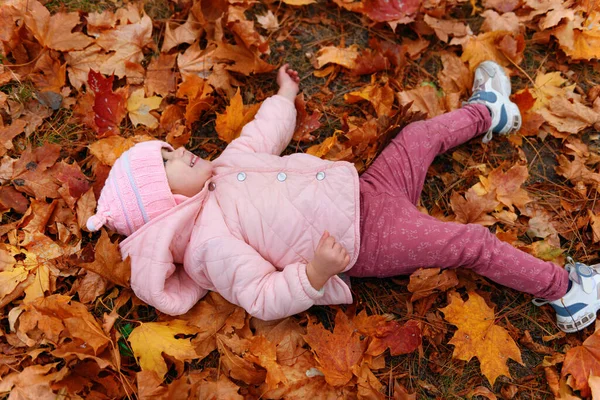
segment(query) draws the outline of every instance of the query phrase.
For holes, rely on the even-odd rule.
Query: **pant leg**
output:
[[[433,118],[429,120],[416,122],[408,125],[394,138],[362,176],[361,183],[370,186],[375,185],[378,189],[393,193],[405,195],[415,204],[420,196],[429,166],[436,156],[487,131],[491,123],[491,117],[486,106],[479,104],[466,106],[460,109]]]
[[[347,273],[351,276],[364,277],[385,277],[410,274],[420,268],[436,267],[443,268],[453,268],[462,267],[471,269],[495,282],[514,289],[532,294],[537,297],[552,300],[562,297],[566,292],[568,284],[568,275],[566,270],[552,263],[540,260],[500,240],[485,227],[475,224],[463,224],[441,221],[420,212],[409,199],[398,196],[391,196],[386,193],[366,190],[360,194],[364,201],[361,206],[361,248],[356,265]]]

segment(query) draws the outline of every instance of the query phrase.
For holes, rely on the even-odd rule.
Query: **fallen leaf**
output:
[[[376,357],[380,355],[389,348],[392,356],[411,353],[421,345],[421,332],[418,322],[414,320],[410,320],[403,325],[396,321],[388,321],[385,316],[376,315],[368,316],[364,310],[351,320],[358,331],[372,338],[365,353]]]
[[[238,90],[223,113],[223,114],[217,113],[215,127],[220,139],[228,143],[239,137],[243,127],[253,119],[261,104],[257,104],[244,106],[239,89]]]
[[[353,324],[343,312],[339,310],[336,315],[333,333],[325,329],[321,324],[317,324],[311,321],[307,327],[307,333],[304,338],[311,348],[313,352],[327,383],[333,386],[341,386],[347,384],[353,376],[351,369],[355,365],[357,365],[363,354],[366,349],[366,343],[360,340],[359,336],[354,330]]]
[[[124,287],[129,287],[129,282],[131,274],[131,269],[129,259],[122,261],[118,243],[111,242],[107,232],[103,229],[95,247],[95,258],[94,262],[81,264],[82,268],[96,273],[114,283]]]
[[[567,23],[562,25],[554,30],[553,35],[557,37],[561,49],[571,58],[577,60],[588,60],[600,58],[600,30],[598,27],[598,22],[593,23],[589,23],[585,26],[577,27],[581,29],[575,29],[573,21]]]
[[[561,374],[564,379],[567,375],[571,375],[574,381],[572,386],[574,390],[579,390],[584,397],[589,396],[591,390],[588,381],[590,375],[600,375],[600,329],[585,339],[582,345],[576,346],[568,350],[561,370]]]
[[[134,354],[138,360],[140,366],[143,371],[155,371],[159,377],[163,378],[168,371],[167,366],[162,355],[164,353],[181,361],[188,361],[198,357],[189,338],[177,338],[178,335],[192,335],[198,332],[196,328],[189,326],[185,321],[177,320],[173,320],[168,322],[156,322],[142,323],[133,330],[128,338]]]
[[[437,291],[444,292],[453,287],[458,286],[458,279],[455,271],[447,269],[440,272],[440,268],[420,268],[411,274],[407,290],[412,293],[411,302],[427,297]]]
[[[88,85],[95,95],[95,100],[93,108],[95,115],[95,123],[98,128],[99,137],[118,135],[120,131],[119,126],[126,113],[125,104],[125,99],[122,92],[113,92],[112,87],[114,77],[106,78],[100,73],[90,70],[88,77]]]
[[[382,86],[374,84],[363,86],[361,90],[348,93],[344,95],[344,100],[351,104],[364,100],[369,101],[374,107],[378,117],[385,116],[391,116],[392,112],[392,108],[394,101],[394,92],[386,82],[386,85]]]
[[[485,18],[485,19],[480,29],[485,32],[500,31],[506,31],[516,35],[520,34],[523,28],[522,24],[516,14],[512,12],[508,12],[501,15],[492,10],[486,10],[480,15]]]
[[[438,94],[435,88],[429,85],[425,85],[408,91],[397,92],[396,95],[401,105],[407,105],[412,103],[409,110],[412,112],[422,112],[427,114],[428,118],[432,118],[436,116],[444,113],[444,108],[441,103],[441,99]]]
[[[300,6],[305,5],[312,4],[316,2],[316,0],[282,0],[283,3],[294,6]]]
[[[304,100],[304,93],[299,93],[295,99],[295,105],[297,112],[296,125],[292,140],[297,141],[312,141],[316,138],[311,134],[321,126],[320,119],[322,115],[320,111],[316,111],[309,115],[306,109],[306,103]]]
[[[531,199],[526,191],[521,187],[529,177],[528,166],[518,165],[513,165],[508,171],[503,172],[501,168],[497,168],[491,171],[487,178],[480,176],[480,179],[487,192],[496,191],[496,199],[501,203],[505,205],[512,211],[514,211],[514,205],[520,209],[524,207],[527,203],[531,202]]]
[[[80,23],[79,13],[75,12],[69,13],[58,13],[51,16],[49,11],[37,0],[28,1],[27,10],[24,16],[25,24],[41,44],[51,49],[65,52],[73,50],[79,50],[84,48],[93,42],[93,39],[80,32],[72,32],[76,25]]]
[[[458,37],[462,37],[473,34],[469,26],[464,24],[465,23],[455,20],[443,20],[431,17],[426,13],[424,17],[424,22],[428,25],[434,30],[437,37],[443,42],[447,42],[450,36]]]
[[[129,24],[120,25],[113,29],[102,32],[96,40],[96,44],[105,50],[111,52],[99,67],[100,72],[107,75],[115,75],[121,78],[127,76],[133,78],[139,78],[143,79],[143,68],[138,64],[144,59],[143,49],[154,46],[154,42],[152,39],[152,20],[145,14],[140,20]],[[140,73],[139,68],[141,68],[141,76],[137,75]]]
[[[127,109],[130,120],[134,126],[141,124],[151,129],[158,127],[158,119],[150,113],[150,111],[158,108],[162,102],[162,98],[158,96],[154,96],[146,98],[144,95],[144,89],[141,88],[131,93],[127,101]]]
[[[165,25],[165,33],[161,51],[161,55],[168,52],[173,48],[183,43],[192,44],[199,38],[203,30],[201,24],[197,21],[192,13],[190,13],[185,23],[172,28],[173,24],[168,22]]]
[[[461,59],[469,64],[470,71],[474,71],[481,62],[488,60],[494,61],[505,67],[510,66],[511,64],[507,57],[500,51],[497,45],[506,35],[510,35],[510,33],[505,31],[494,31],[481,34],[477,36],[470,37],[468,41],[463,46],[463,52]]]
[[[490,226],[498,222],[493,216],[489,214],[495,210],[499,203],[493,193],[488,193],[482,196],[478,195],[472,187],[465,194],[464,198],[457,192],[453,192],[451,196],[450,203],[451,207],[455,214],[455,221],[463,224],[474,223],[486,226]]]
[[[441,87],[445,94],[453,93],[466,94],[470,92],[473,81],[473,74],[458,56],[453,53],[447,52],[440,53],[443,66],[443,70],[438,74],[438,78]]]
[[[144,81],[144,86],[146,91],[146,95],[152,96],[154,93],[164,97],[175,92],[177,87],[177,79],[174,70],[177,54],[169,55],[162,53],[156,58],[152,58],[146,72],[146,78]]]
[[[452,358],[467,361],[476,356],[480,363],[482,372],[491,384],[495,383],[498,376],[503,375],[511,377],[506,363],[509,358],[523,365],[520,351],[513,339],[509,336],[505,329],[494,324],[495,318],[493,309],[489,308],[482,297],[473,292],[469,292],[469,298],[465,303],[458,293],[454,292],[449,294],[450,304],[446,307],[441,309],[447,321],[458,327],[457,331],[448,343],[455,346]]]
[[[313,66],[318,69],[319,69],[330,63],[342,66],[349,69],[354,69],[356,65],[356,60],[359,55],[358,47],[354,45],[346,48],[341,48],[333,46],[326,46],[319,49],[313,61]]]
[[[270,9],[266,14],[262,15],[256,15],[256,19],[259,24],[265,29],[271,31],[277,31],[280,27],[278,20]],[[315,0],[307,0],[313,2]]]
[[[113,136],[101,139],[89,145],[89,152],[93,155],[102,163],[109,166],[113,166],[115,162],[121,155],[121,154],[136,144],[144,141],[153,140],[152,136],[140,135],[126,138],[119,136]]]

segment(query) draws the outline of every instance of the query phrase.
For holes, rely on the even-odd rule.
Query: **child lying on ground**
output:
[[[509,100],[511,83],[500,66],[487,60],[476,69],[472,96],[463,108],[428,120],[409,124],[389,145],[361,177],[351,163],[326,161],[306,154],[280,155],[292,138],[296,116],[294,101],[299,89],[298,73],[284,65],[277,74],[278,94],[264,101],[254,120],[244,127],[240,137],[230,143],[217,159],[209,163],[181,147],[176,150],[161,140],[141,143],[122,154],[113,167],[99,199],[97,213],[87,221],[91,232],[106,226],[129,237],[120,244],[123,257],[131,256],[131,285],[138,297],[166,314],[184,314],[210,290],[219,292],[225,299],[246,309],[250,314],[263,320],[280,319],[306,310],[313,305],[349,304],[353,301],[347,277],[385,277],[409,274],[422,267],[469,268],[498,283],[548,300],[556,310],[559,328],[570,333],[592,324],[599,305],[597,289],[600,277],[593,268],[575,262],[565,268],[538,259],[503,242],[481,225],[443,222],[418,211],[416,206],[429,166],[436,156],[483,133],[485,142],[495,134],[504,135],[520,129],[521,119],[517,106]]]

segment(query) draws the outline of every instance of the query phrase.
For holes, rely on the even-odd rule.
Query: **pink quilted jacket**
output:
[[[310,285],[306,273],[306,264],[313,258],[315,247],[326,229],[346,248],[351,258],[346,270],[353,266],[358,256],[359,244],[359,179],[354,166],[346,162],[330,162],[305,154],[278,156],[290,142],[295,125],[296,111],[293,103],[281,96],[273,96],[263,103],[254,120],[245,126],[240,137],[229,144],[220,157],[214,161],[214,174],[200,193],[148,223],[121,243],[122,257],[130,256],[132,268],[131,286],[138,297],[163,312],[172,315],[184,314],[210,290],[218,292],[229,301],[244,308],[252,315],[264,320],[278,319],[303,311],[316,304],[345,304],[353,302],[350,289],[339,276],[332,277],[320,292]]]

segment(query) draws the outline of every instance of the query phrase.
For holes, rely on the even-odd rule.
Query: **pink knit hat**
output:
[[[173,149],[168,143],[156,140],[139,143],[122,154],[111,169],[98,201],[96,214],[89,218],[86,225],[89,231],[97,231],[104,225],[123,235],[130,235],[153,218],[176,206],[176,202],[168,183],[161,152],[161,148]]]

